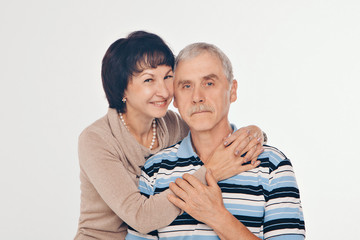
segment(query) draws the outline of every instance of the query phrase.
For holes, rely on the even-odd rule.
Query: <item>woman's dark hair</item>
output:
[[[110,108],[115,108],[120,113],[126,112],[126,105],[122,101],[124,96],[124,92],[127,88],[129,82],[134,74],[142,72],[145,68],[155,68],[160,65],[170,66],[173,70],[175,60],[172,51],[160,37],[154,34],[143,31],[136,31],[129,34],[127,38],[121,38],[114,42],[108,49],[102,61],[102,71],[101,73],[103,86]]]

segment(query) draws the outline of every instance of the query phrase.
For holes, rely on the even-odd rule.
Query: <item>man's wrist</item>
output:
[[[217,209],[213,209],[214,217],[209,219],[210,220],[206,222],[207,225],[215,230],[219,230],[223,229],[224,225],[225,224],[229,223],[229,219],[234,216],[223,206],[222,208]]]

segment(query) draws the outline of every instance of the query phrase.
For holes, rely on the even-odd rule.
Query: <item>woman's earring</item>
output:
[[[123,103],[126,103],[126,99],[125,96],[122,100]]]

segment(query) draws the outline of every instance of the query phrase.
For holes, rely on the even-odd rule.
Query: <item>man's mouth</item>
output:
[[[189,109],[188,110],[188,116],[191,116],[197,114],[206,113],[210,113],[214,112],[214,108],[213,107],[209,105],[201,104],[202,105],[197,105],[192,107]]]
[[[197,111],[192,113],[192,115],[203,113],[211,112],[209,111],[205,111],[207,110],[203,111]]]

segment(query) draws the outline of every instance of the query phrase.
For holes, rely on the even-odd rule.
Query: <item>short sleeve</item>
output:
[[[281,153],[277,151],[272,151],[270,154],[270,167],[269,182],[265,193],[266,202],[264,220],[264,239],[274,239],[278,240],[283,239],[305,239],[305,230],[303,213],[301,204],[299,191],[291,162]]]

